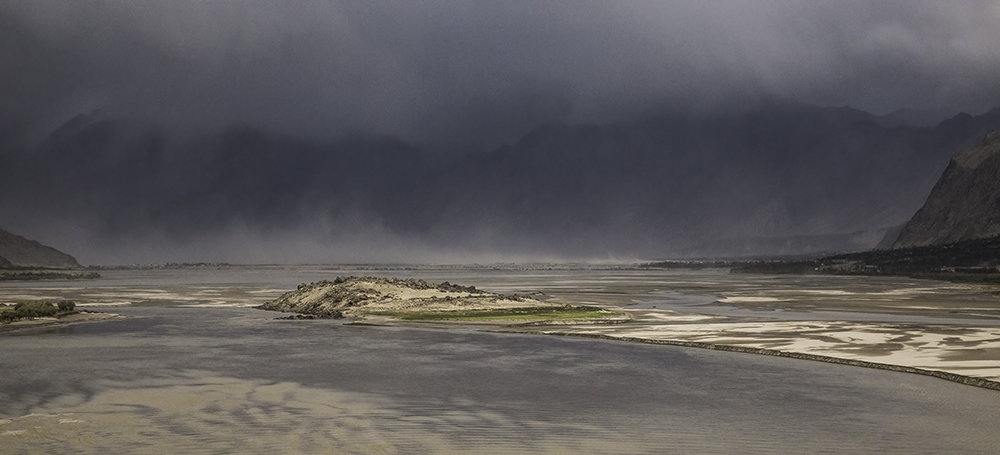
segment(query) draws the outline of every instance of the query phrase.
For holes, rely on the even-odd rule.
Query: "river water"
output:
[[[557,297],[620,302],[647,295],[665,280],[694,280],[697,274],[668,271],[493,271],[488,269],[328,270],[316,266],[185,270],[110,271],[99,281],[70,283],[5,283],[0,286],[0,301],[29,297],[74,297],[96,309],[129,317],[105,322],[36,328],[0,333],[0,453],[815,453],[998,453],[1000,443],[996,422],[1000,414],[1000,393],[921,376],[774,357],[567,337],[491,333],[472,328],[446,329],[360,326],[332,320],[277,321],[275,314],[249,308],[303,282],[349,274],[414,277],[513,292],[541,287]],[[706,271],[701,284],[715,281],[720,293],[743,289],[734,279]]]

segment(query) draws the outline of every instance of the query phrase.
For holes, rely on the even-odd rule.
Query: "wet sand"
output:
[[[610,338],[639,339],[710,345],[735,346],[896,365],[951,373],[993,380],[1000,380],[1000,328],[941,325],[886,324],[845,321],[734,321],[723,318],[705,318],[693,323],[691,315],[678,314],[676,321],[668,311],[656,313],[644,313],[637,316],[634,322],[629,324],[562,327],[532,331],[538,333],[568,335],[599,335]]]
[[[734,350],[748,352],[755,350],[797,354],[799,358],[832,358],[880,365],[884,364],[998,381],[1000,374],[1000,288],[989,285],[975,285],[892,277],[793,276],[735,275],[723,270],[678,271],[658,275],[621,272],[584,283],[554,280],[551,284],[537,283],[557,301],[579,301],[622,308],[633,318],[629,324],[604,324],[522,329],[536,333],[606,337],[610,339],[647,340],[690,346],[750,348]]]
[[[98,312],[81,312],[57,318],[51,317],[36,318],[4,323],[0,324],[0,332],[14,331],[15,330],[57,325],[65,325],[106,321],[122,317],[117,314]]]

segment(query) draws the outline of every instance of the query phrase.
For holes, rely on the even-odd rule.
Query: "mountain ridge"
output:
[[[74,257],[58,250],[0,228],[0,268],[41,268],[70,269],[83,268]]]
[[[1000,235],[1000,131],[995,130],[990,133],[978,144],[966,149],[954,156],[924,204],[904,227],[893,247],[898,248],[945,244]]]
[[[128,255],[149,238],[171,255],[161,257],[113,259],[118,262],[163,262],[244,261],[248,259],[206,253],[208,246],[248,231],[279,238],[304,226],[331,250],[355,248],[369,258],[371,248],[387,248],[379,237],[369,246],[355,239],[385,236],[397,244],[414,244],[431,251],[541,254],[547,257],[719,257],[863,250],[875,246],[887,231],[906,222],[921,206],[951,156],[1000,124],[1000,108],[977,116],[959,114],[932,127],[880,126],[875,116],[856,109],[777,104],[752,111],[694,116],[673,112],[653,112],[633,120],[604,124],[547,123],[492,151],[454,156],[428,152],[394,137],[360,134],[321,143],[269,132],[245,125],[207,134],[181,133],[96,116],[76,118],[34,148],[0,151],[0,191],[11,196],[0,201],[0,213],[19,220],[18,228],[58,238],[62,226],[72,247],[91,256]],[[308,261],[342,260],[310,251]],[[269,262],[276,255],[278,250],[262,254]],[[176,254],[186,245],[193,245],[186,255]]]

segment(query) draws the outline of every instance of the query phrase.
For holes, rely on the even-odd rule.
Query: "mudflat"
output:
[[[10,322],[0,323],[0,332],[12,331],[14,330],[38,327],[67,324],[71,324],[89,322],[95,322],[121,318],[121,315],[109,313],[84,311],[60,317],[45,317],[19,320]]]

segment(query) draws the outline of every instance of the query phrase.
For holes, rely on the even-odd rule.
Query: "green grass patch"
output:
[[[592,319],[612,317],[619,313],[613,311],[591,306],[555,306],[551,307],[528,307],[497,309],[434,311],[421,311],[417,312],[405,311],[388,311],[367,313],[372,315],[387,316],[402,320],[419,321],[465,321],[488,320],[513,320],[524,321],[545,320]]]

